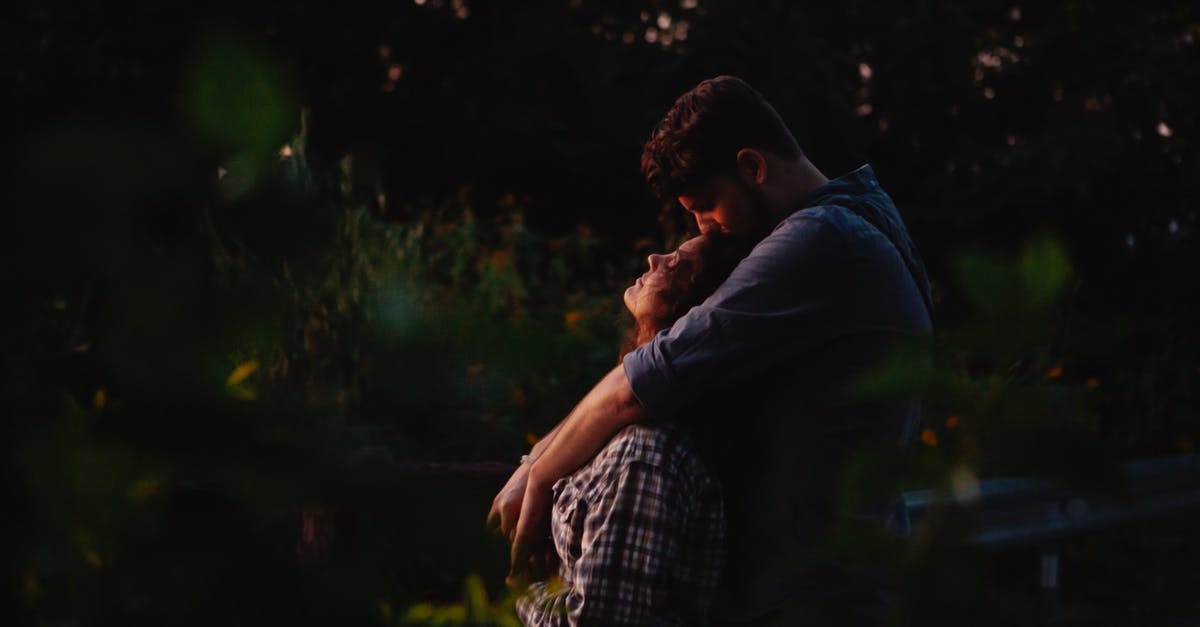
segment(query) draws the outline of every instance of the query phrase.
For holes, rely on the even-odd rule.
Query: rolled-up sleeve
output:
[[[690,405],[714,387],[745,380],[785,359],[844,332],[849,324],[845,282],[855,280],[848,270],[847,248],[840,230],[818,217],[793,216],[758,244],[711,296],[641,347],[624,356],[623,366],[635,396],[653,420],[673,418],[680,408]]]

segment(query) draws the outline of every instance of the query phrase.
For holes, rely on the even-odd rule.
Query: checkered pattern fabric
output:
[[[635,424],[625,427],[585,466],[555,483],[551,524],[553,539],[561,562],[558,579],[534,583],[516,603],[517,614],[525,625],[692,625],[709,623],[707,614],[725,560],[723,507],[718,483],[708,472],[687,435],[676,426]]]

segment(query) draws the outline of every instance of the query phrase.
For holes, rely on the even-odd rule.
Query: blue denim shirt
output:
[[[808,593],[867,613],[884,611],[885,587],[875,579],[851,576],[837,569],[786,566],[820,539],[832,520],[836,485],[845,461],[868,445],[884,443],[905,447],[914,441],[919,417],[919,404],[867,402],[845,393],[847,385],[889,356],[898,340],[932,331],[928,277],[894,204],[880,186],[870,165],[865,165],[810,192],[740,263],[716,292],[650,341],[624,357],[624,368],[635,395],[652,420],[699,421],[706,412],[690,410],[715,397],[741,400],[708,425],[692,425],[718,443],[714,462],[724,487],[728,522],[729,560],[717,605],[719,618],[749,620]],[[873,514],[880,525],[903,525],[887,507]]]

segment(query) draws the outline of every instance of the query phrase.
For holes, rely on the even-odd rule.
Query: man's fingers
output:
[[[510,571],[504,580],[509,587],[519,590],[523,590],[528,587],[531,581],[527,574],[513,571]]]
[[[494,502],[489,511],[486,521],[486,526],[489,528],[495,528],[500,524],[501,520],[498,508]]]
[[[546,533],[543,529],[545,516],[540,512],[527,507],[521,513],[517,522],[512,539],[511,565],[514,570],[528,573],[535,560],[534,552],[539,548],[544,546]]]
[[[515,532],[512,540],[511,569],[517,573],[526,573],[530,571],[531,554],[544,543],[549,533],[548,516],[550,507],[549,490],[540,488],[532,483],[527,486],[521,506],[515,513]]]
[[[539,539],[536,532],[537,521],[532,519],[538,518],[534,512],[525,510],[517,522],[512,539],[511,568],[515,573],[528,575],[531,571],[531,564],[533,560],[533,552],[537,545]]]
[[[510,568],[511,574],[518,575],[522,575],[528,572],[530,550],[527,547],[527,542],[521,535],[520,523],[519,522],[516,531],[510,539],[512,545],[510,557]]]
[[[511,505],[507,507],[503,505],[499,508],[500,530],[511,541],[520,516],[520,504],[518,501],[515,506]]]
[[[488,528],[495,529],[511,541],[519,515],[520,509],[520,502],[495,502],[492,506],[488,514],[486,522]]]

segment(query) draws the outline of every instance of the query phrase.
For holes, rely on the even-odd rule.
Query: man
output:
[[[831,181],[809,161],[777,113],[758,92],[737,77],[721,76],[704,81],[677,99],[645,145],[641,167],[652,190],[661,200],[675,199],[694,216],[701,231],[717,230],[759,242],[715,293],[608,373],[531,453],[533,464],[524,464],[495,499],[492,515],[513,540],[513,572],[524,571],[535,546],[545,538],[551,485],[587,461],[622,426],[649,420],[676,421],[680,409],[717,388],[744,394],[754,411],[727,417],[724,462],[717,470],[724,488],[728,521],[728,561],[717,603],[718,619],[735,623],[769,619],[794,604],[821,604],[860,624],[880,623],[888,612],[886,587],[879,579],[829,563],[797,565],[792,562],[830,530],[835,510],[835,486],[847,459],[871,445],[907,446],[913,439],[920,407],[914,403],[886,404],[858,401],[845,392],[849,384],[886,358],[900,339],[931,332],[931,306],[927,276],[900,216],[868,165]],[[882,529],[890,518],[885,507],[862,515]]]

